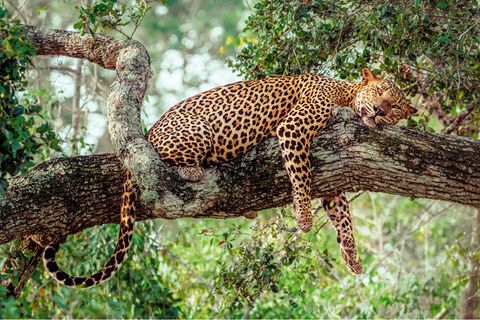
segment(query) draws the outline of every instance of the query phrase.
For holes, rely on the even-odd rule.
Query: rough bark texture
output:
[[[372,130],[360,123],[347,108],[340,108],[337,114],[315,140],[312,146],[313,180],[313,195],[317,197],[339,190],[354,191],[364,190],[389,193],[415,198],[440,199],[478,207],[480,203],[480,142],[466,138],[426,133],[403,127],[388,127]],[[20,177],[13,180],[5,198],[0,199],[0,243],[5,243],[23,235],[50,233],[71,234],[91,226],[118,222],[121,190],[124,169],[114,154],[99,155],[56,159],[42,164],[25,177]],[[208,167],[204,181],[197,183],[184,182],[169,170],[161,174],[169,177],[169,189],[159,184],[157,191],[159,196],[155,210],[140,209],[139,219],[194,217],[206,217],[223,218],[240,216],[246,212],[287,205],[291,202],[290,184],[281,162],[281,155],[276,138],[271,138],[258,146],[246,156],[225,164]]]
[[[111,37],[100,35],[93,37],[88,34],[82,36],[78,33],[61,30],[53,30],[32,26],[26,26],[25,29],[30,40],[37,49],[37,55],[58,55],[86,59],[107,69],[115,69],[116,77],[112,84],[107,103],[107,123],[114,151],[124,164],[132,173],[143,191],[142,197],[145,202],[151,203],[159,197],[155,191],[162,174],[169,169],[160,161],[152,146],[145,140],[141,128],[140,111],[150,75],[150,61],[146,49],[139,43],[133,40],[125,41],[119,41]]]
[[[281,162],[280,150],[274,137],[261,144],[245,157],[223,165],[213,166],[208,169],[204,181],[197,183],[188,183],[179,179],[158,157],[140,130],[140,110],[150,73],[148,55],[144,47],[133,41],[121,42],[105,36],[90,37],[71,32],[30,27],[25,28],[39,55],[62,55],[86,59],[106,68],[116,70],[117,75],[108,100],[108,126],[116,156],[110,154],[53,160],[43,164],[26,176],[14,179],[4,198],[0,199],[0,243],[5,243],[19,237],[37,234],[52,234],[59,238],[94,225],[118,222],[120,195],[124,171],[121,162],[131,171],[141,188],[144,207],[140,208],[139,219],[157,218],[206,217],[222,218],[239,216],[247,212],[286,205],[291,201],[289,181]],[[469,139],[430,134],[400,127],[371,130],[354,119],[349,109],[340,109],[339,113],[314,142],[312,150],[313,176],[313,196],[329,194],[338,190],[352,191],[365,190],[391,193],[412,197],[422,197],[445,200],[480,207],[480,142]]]

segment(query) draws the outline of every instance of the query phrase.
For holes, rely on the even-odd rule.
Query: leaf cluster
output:
[[[138,0],[125,2],[121,3],[116,0],[100,0],[84,6],[75,6],[79,20],[74,24],[74,28],[84,33],[87,31],[93,36],[99,31],[105,32],[106,31],[114,30],[122,34],[130,40],[148,11],[156,1]],[[128,35],[123,29],[133,25],[133,31]],[[166,4],[167,0],[162,0],[162,4]]]
[[[33,157],[47,153],[53,150],[60,151],[58,140],[50,124],[42,114],[42,107],[37,103],[37,99],[26,91],[28,85],[26,75],[27,68],[31,65],[31,58],[35,53],[35,49],[26,38],[18,20],[12,18],[4,7],[0,7],[0,33],[2,37],[0,44],[0,195],[3,194],[8,184],[6,179],[10,176],[23,172],[34,165]]]
[[[57,285],[45,271],[40,262],[20,298],[16,300],[12,297],[8,297],[6,290],[0,285],[0,318],[50,318],[54,317],[83,318],[178,318],[181,311],[178,305],[178,299],[174,297],[169,287],[169,282],[164,280],[159,273],[161,260],[150,243],[149,236],[154,227],[153,223],[137,224],[135,235],[132,240],[133,246],[132,251],[120,271],[104,285],[92,288],[88,290]],[[61,246],[61,251],[58,256],[58,263],[68,272],[75,275],[90,274],[100,269],[108,258],[108,247],[113,252],[113,245],[118,235],[118,227],[113,225],[95,228],[69,238],[70,240]],[[0,249],[0,264],[4,265],[5,259],[9,262],[0,274],[0,281],[7,279],[14,279],[14,286],[20,276],[16,270],[28,263],[31,254],[26,254],[18,249],[18,245],[11,244]]]
[[[292,308],[298,307],[295,296],[304,294],[301,289],[293,292],[281,284],[279,280],[286,271],[293,272],[297,276],[303,272],[307,272],[299,261],[303,257],[316,255],[312,247],[312,243],[302,236],[296,227],[291,227],[285,216],[285,210],[281,210],[276,218],[271,222],[262,226],[254,222],[250,227],[250,234],[248,240],[238,241],[242,236],[243,231],[240,225],[234,225],[221,235],[224,240],[220,241],[219,245],[224,246],[226,258],[221,265],[220,272],[216,278],[215,285],[216,293],[222,297],[222,303],[225,314],[232,316],[239,309],[248,308],[254,305],[256,301],[266,294],[273,293],[289,303]],[[327,269],[331,267],[330,258],[327,249],[319,255],[322,267]],[[323,223],[314,233],[316,234],[324,225]]]

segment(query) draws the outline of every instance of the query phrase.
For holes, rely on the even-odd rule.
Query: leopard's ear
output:
[[[363,81],[365,84],[369,82],[370,81],[375,81],[380,79],[372,73],[368,68],[364,68],[363,71]]]

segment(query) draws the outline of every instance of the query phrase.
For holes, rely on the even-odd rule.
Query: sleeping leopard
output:
[[[271,136],[277,136],[285,167],[292,186],[293,210],[299,229],[306,233],[312,228],[310,144],[319,131],[326,126],[336,106],[350,106],[366,125],[373,128],[379,125],[392,125],[416,112],[400,89],[391,81],[378,78],[369,69],[363,69],[363,81],[354,83],[312,74],[278,77],[232,83],[203,92],[180,102],[163,115],[147,133],[146,138],[153,145],[161,160],[171,164],[182,178],[189,181],[200,181],[203,176],[202,164],[227,162],[245,154],[256,145]],[[138,188],[127,171],[122,198],[119,238],[113,254],[102,270],[88,277],[72,277],[61,270],[54,259],[60,245],[52,243],[45,247],[43,259],[47,271],[59,282],[68,286],[90,287],[101,283],[108,279],[116,272],[126,256],[130,246],[135,218],[135,207],[140,194]],[[362,273],[362,264],[357,256],[349,205],[344,192],[323,198],[322,203],[335,229],[342,256],[350,270],[355,274]]]

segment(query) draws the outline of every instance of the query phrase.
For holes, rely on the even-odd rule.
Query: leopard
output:
[[[255,146],[270,137],[276,137],[280,147],[284,166],[292,187],[293,213],[300,232],[308,232],[312,227],[311,184],[312,180],[310,150],[312,140],[327,124],[335,108],[341,106],[350,107],[369,129],[384,125],[392,125],[415,114],[416,110],[402,91],[393,81],[380,78],[367,68],[362,70],[362,81],[353,82],[316,74],[269,77],[261,79],[241,81],[217,87],[195,95],[180,102],[167,111],[147,132],[146,139],[151,143],[161,160],[169,164],[182,179],[193,182],[202,180],[204,175],[204,165],[227,162],[246,154]],[[139,190],[131,175],[127,170],[122,196],[119,236],[113,253],[103,268],[95,274],[84,277],[74,277],[61,270],[55,259],[60,244],[52,242],[46,246],[43,253],[44,266],[54,279],[67,286],[91,287],[102,283],[113,276],[126,257],[131,244],[136,211],[139,199]],[[355,274],[362,273],[362,263],[357,254],[349,203],[345,193],[341,190],[332,195],[325,195],[321,202],[335,230],[342,257],[350,271]]]

